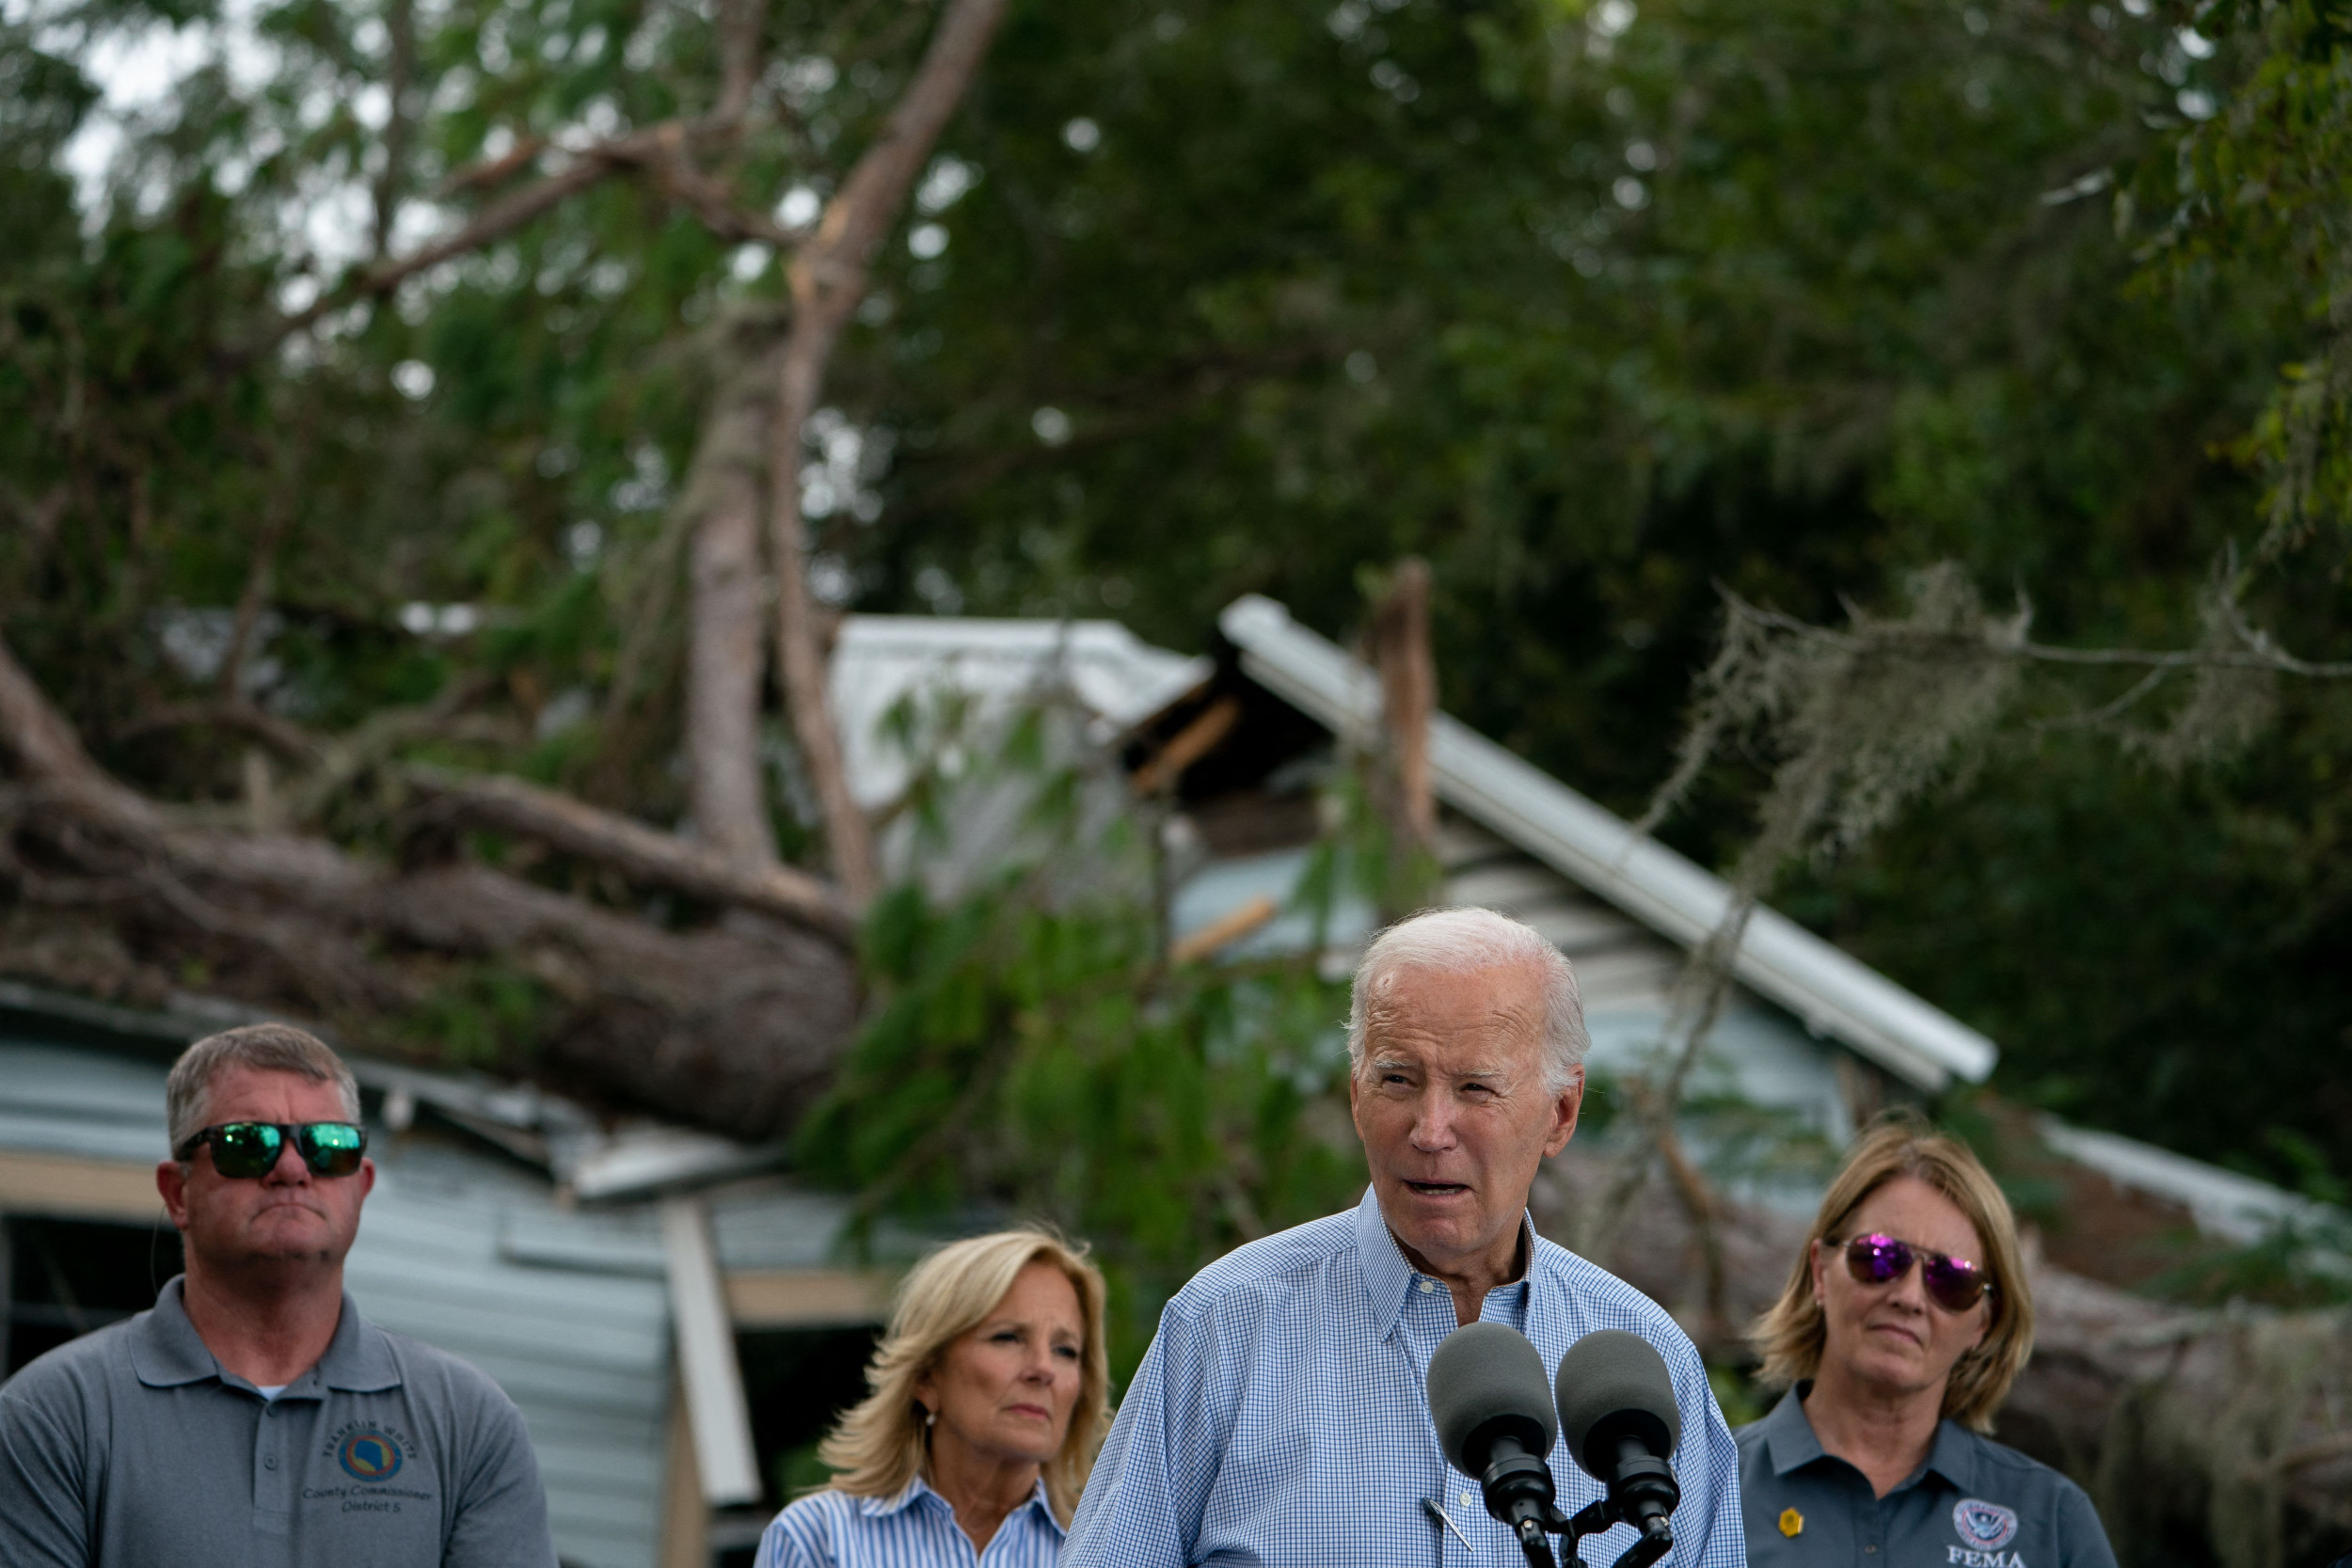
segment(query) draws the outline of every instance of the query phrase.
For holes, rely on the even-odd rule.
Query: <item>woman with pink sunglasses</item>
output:
[[[2031,1352],[2033,1309],[2008,1200],[1971,1150],[1907,1115],[1886,1118],[1864,1133],[1828,1192],[1782,1296],[1752,1330],[1763,1382],[1789,1390],[1767,1418],[1738,1431],[1743,1517],[1752,1568],[1804,1563],[1936,1563],[1950,1568],[2114,1568],[2115,1558],[2090,1500],[2074,1481],[1987,1436],[1993,1417]]]

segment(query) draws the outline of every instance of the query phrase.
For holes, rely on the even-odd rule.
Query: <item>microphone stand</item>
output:
[[[1632,1525],[1640,1533],[1639,1539],[1617,1559],[1613,1568],[1646,1568],[1669,1554],[1675,1543],[1668,1519],[1655,1515],[1645,1519],[1626,1516],[1613,1500],[1604,1498],[1587,1506],[1572,1516],[1549,1504],[1542,1517],[1522,1519],[1514,1529],[1531,1568],[1591,1568],[1582,1560],[1579,1547],[1582,1537],[1600,1534],[1618,1523]],[[1556,1564],[1550,1544],[1543,1538],[1547,1532],[1563,1536]]]
[[[1639,1539],[1617,1559],[1613,1568],[1646,1568],[1671,1551],[1674,1542],[1671,1525],[1664,1516],[1627,1517],[1613,1499],[1604,1497],[1564,1521],[1563,1562],[1582,1564],[1578,1544],[1582,1536],[1599,1534],[1618,1523],[1632,1525],[1640,1533]]]
[[[1613,1568],[1647,1568],[1667,1555],[1675,1544],[1670,1517],[1679,1499],[1679,1484],[1666,1462],[1652,1455],[1638,1440],[1629,1437],[1619,1442],[1618,1460],[1605,1496],[1570,1516],[1546,1497],[1539,1505],[1522,1501],[1512,1528],[1532,1568],[1555,1568],[1547,1532],[1563,1536],[1560,1563],[1570,1568],[1587,1568],[1580,1555],[1580,1540],[1623,1523],[1636,1529],[1639,1539],[1617,1559]],[[1489,1470],[1490,1482],[1508,1462],[1502,1461]]]

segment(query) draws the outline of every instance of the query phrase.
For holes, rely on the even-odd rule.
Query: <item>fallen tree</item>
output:
[[[514,779],[469,779],[412,768],[398,775],[420,799],[399,864],[348,851],[319,835],[236,829],[143,796],[104,772],[5,646],[0,646],[0,748],[13,768],[0,799],[0,879],[11,906],[0,928],[0,965],[19,974],[126,999],[154,1001],[198,967],[217,992],[315,1019],[358,1044],[430,1054],[413,1030],[418,1011],[469,963],[527,975],[551,1003],[537,1034],[538,1065],[611,1096],[757,1138],[780,1135],[829,1072],[853,1024],[858,995],[848,917],[822,884],[777,865],[739,865],[708,849]],[[461,823],[547,847],[634,887],[691,899],[708,918],[669,923],[649,911],[559,890],[463,856],[443,826]]]

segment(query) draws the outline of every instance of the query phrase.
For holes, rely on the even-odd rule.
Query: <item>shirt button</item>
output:
[[[1465,1489],[1459,1495],[1458,1500],[1461,1507],[1467,1509],[1475,1505],[1476,1500],[1475,1494],[1469,1490]]]
[[[268,1470],[275,1470],[278,1466],[278,1459],[274,1456],[266,1456],[263,1461],[263,1467]]]
[[[1437,1288],[1436,1281],[1428,1279],[1422,1279],[1420,1284],[1420,1289],[1422,1293],[1434,1293]]]
[[[1867,1554],[1875,1554],[1880,1550],[1877,1544],[1866,1544],[1863,1551]]]

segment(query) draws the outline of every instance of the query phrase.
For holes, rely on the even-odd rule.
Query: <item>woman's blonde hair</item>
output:
[[[1780,1298],[1754,1324],[1748,1337],[1761,1357],[1758,1381],[1782,1387],[1817,1375],[1825,1343],[1825,1317],[1813,1290],[1811,1260],[1814,1242],[1827,1248],[1848,1239],[1844,1231],[1855,1211],[1877,1190],[1899,1176],[1915,1177],[1947,1197],[1969,1219],[1987,1255],[1990,1317],[1984,1336],[1955,1365],[1944,1388],[1941,1415],[1984,1433],[2032,1351],[2032,1305],[2012,1214],[2006,1197],[1973,1152],[1955,1139],[1934,1132],[1914,1113],[1896,1111],[1867,1128],[1825,1196]]]
[[[829,1486],[859,1497],[895,1497],[926,1468],[930,1426],[914,1391],[955,1341],[988,1319],[1026,1266],[1047,1262],[1068,1277],[1079,1299],[1083,1319],[1079,1393],[1061,1449],[1041,1467],[1050,1505],[1060,1523],[1069,1524],[1109,1420],[1104,1282],[1084,1249],[1041,1227],[1022,1227],[951,1243],[922,1259],[898,1288],[889,1325],[866,1371],[870,1395],[845,1414],[818,1449],[819,1460],[835,1472]]]

